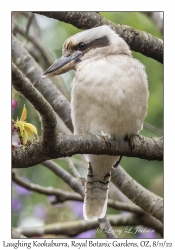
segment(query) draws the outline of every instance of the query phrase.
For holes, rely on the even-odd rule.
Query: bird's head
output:
[[[76,70],[77,66],[82,62],[89,59],[105,57],[109,55],[121,54],[131,56],[131,52],[128,46],[125,41],[108,26],[104,25],[97,27],[91,29],[80,32],[72,36],[65,41],[63,46],[62,53],[62,57],[59,59],[44,72],[43,76],[46,77],[50,76],[59,75],[73,69]]]

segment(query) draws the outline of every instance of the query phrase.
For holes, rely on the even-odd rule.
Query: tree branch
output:
[[[130,49],[141,53],[146,56],[150,57],[158,61],[159,62],[163,63],[163,41],[150,34],[143,31],[137,30],[131,27],[125,25],[117,24],[114,23],[106,19],[96,12],[67,12],[61,11],[63,12],[34,12],[37,14],[43,15],[52,18],[71,24],[78,28],[83,29],[89,29],[98,26],[104,25],[104,24],[108,25],[117,33],[123,38],[130,47]]]
[[[13,34],[12,36],[12,56],[13,60],[15,63],[19,68],[30,80],[34,86],[44,97],[50,104],[53,108],[54,110],[60,117],[71,131],[73,131],[73,128],[71,119],[70,114],[71,110],[70,109],[70,105],[68,101],[56,87],[51,81],[50,79],[46,78],[45,79],[41,78],[43,74],[43,70],[41,68],[35,61],[27,51],[25,48],[23,48],[21,44]]]
[[[133,136],[133,149],[131,149],[129,141],[123,140],[118,140],[110,139],[109,143],[108,143],[100,137],[95,135],[72,135],[60,134],[57,137],[57,144],[50,149],[40,148],[38,145],[40,139],[37,140],[26,149],[25,151],[20,149],[16,150],[13,155],[12,160],[12,168],[23,168],[30,167],[34,165],[38,164],[46,160],[75,155],[76,154],[94,154],[98,155],[102,154],[111,155],[116,155],[132,157],[137,157],[142,159],[153,160],[157,160],[162,161],[163,157],[163,138],[149,138],[141,136]],[[32,154],[32,159],[30,158]],[[40,155],[40,157],[37,156]]]
[[[53,145],[53,143],[51,148],[45,147],[47,148],[40,147],[42,138],[40,138],[34,142],[34,144],[30,145],[27,150],[16,150],[13,156],[13,167],[27,167],[35,165],[44,161],[50,159],[61,157],[70,156],[74,154],[78,154],[90,153],[99,155],[100,154],[117,155],[142,158],[150,160],[163,160],[163,138],[149,138],[138,136],[133,137],[134,150],[130,148],[130,144],[124,140],[111,140],[108,145],[103,139],[98,137],[94,135],[79,135],[77,136],[60,134],[56,139],[57,143]],[[36,69],[37,65],[32,58],[28,54],[26,50],[21,47],[19,43],[15,37],[13,37],[13,48],[15,60],[19,57],[19,52],[21,52],[22,64],[18,63],[27,74],[27,75],[31,77],[36,84],[37,81],[34,77]],[[17,85],[17,89],[25,96],[30,96],[29,92],[32,88],[28,80],[28,84],[25,86],[21,85],[26,81],[22,74],[18,72],[15,75],[15,81]],[[30,101],[33,102],[35,107],[35,100],[37,98],[31,98]],[[66,115],[67,119],[71,121],[70,113]],[[49,123],[45,123],[49,131],[51,131]],[[40,68],[36,74],[36,78],[38,78],[39,70],[41,72]],[[52,99],[51,103],[53,103],[54,96],[51,95]],[[61,108],[61,112],[66,110]],[[43,87],[38,91],[42,90],[43,92]],[[66,105],[69,105],[68,100]],[[47,101],[50,101],[49,97]],[[27,66],[29,67],[27,71]],[[60,93],[61,97],[63,95]]]
[[[135,203],[141,207],[146,212],[151,214],[158,219],[162,221],[163,215],[163,199],[158,196],[152,193],[144,188],[138,183],[131,178],[122,168],[118,166],[117,169],[112,171],[113,173],[112,182],[129,198]],[[78,182],[76,178],[72,176],[63,169],[58,165],[52,161],[47,161],[43,163],[46,166],[57,175],[61,178],[75,191],[81,194],[82,197],[84,197],[84,187]],[[123,204],[123,208],[127,210],[135,212],[139,214],[139,218],[144,218],[144,224],[146,221],[150,221],[151,227],[155,228],[160,231],[160,223],[151,216],[145,213],[140,210],[136,206]],[[109,206],[110,206],[116,209],[121,209],[120,203],[112,202],[109,199]],[[71,198],[77,200],[75,199],[81,200],[76,195],[72,194]],[[60,201],[60,199],[57,200]]]
[[[16,231],[28,237],[39,236],[45,234],[62,234],[70,236],[74,236],[91,229],[95,229],[99,230],[98,223],[98,221],[89,221],[80,220],[76,221],[68,222],[63,222],[42,226],[38,227],[24,228],[16,228]],[[110,215],[106,218],[108,218],[112,226],[126,226],[130,225],[131,226],[135,226],[140,225],[140,220],[136,215],[132,214],[120,214],[122,215],[118,215],[112,216],[114,215]],[[144,226],[151,227],[150,222],[145,220],[144,222],[145,222]],[[105,230],[109,230],[109,228],[107,229],[103,228],[102,231]],[[111,230],[115,230],[112,227]]]
[[[162,222],[163,222],[163,199],[160,197],[149,191],[142,186],[138,183],[130,176],[127,173],[124,169],[119,166],[115,169],[112,169],[112,180],[113,184],[117,186],[126,196],[145,211],[149,214],[153,215],[156,218]]]
[[[37,192],[49,195],[53,194],[57,196],[56,201],[54,201],[54,203],[59,202],[63,202],[69,199],[76,200],[82,200],[81,197],[80,197],[73,193],[62,191],[62,195],[59,189],[47,188],[45,188],[35,184],[30,184],[25,182],[19,177],[13,174],[13,180],[17,183],[29,189],[30,190],[37,191]],[[77,179],[68,173],[53,161],[47,161],[43,163],[43,164],[56,174],[58,176],[64,180],[74,191],[79,193],[83,198],[84,196],[84,187],[77,180]],[[138,212],[136,213],[140,215],[138,217],[141,221],[141,223],[145,224],[149,221],[149,226],[155,229],[160,233],[162,233],[162,225],[158,221],[148,214],[147,214],[136,206],[123,204],[123,208],[131,211]],[[117,203],[113,201],[111,202],[109,199],[109,205],[113,204],[112,205],[113,208],[117,209]],[[122,208],[120,203],[118,203],[118,208],[120,209]]]
[[[13,31],[13,32],[17,32],[24,37],[29,41],[35,46],[35,48],[39,50],[45,62],[47,68],[48,67],[54,62],[50,59],[50,58],[48,54],[46,52],[40,41],[38,41],[37,37],[34,37],[28,34],[28,33],[26,34],[25,30],[24,30],[15,24]]]
[[[54,112],[50,106],[43,97],[44,96],[49,102],[71,130],[73,130],[70,115],[70,106],[68,101],[64,99],[61,93],[57,89],[56,93],[51,81],[48,79],[41,79],[42,71],[34,60],[20,44],[13,35],[13,57],[16,63],[28,78],[25,77],[13,63],[12,65],[14,87],[21,92],[34,106],[38,110],[42,117],[43,130],[43,137],[39,138],[25,150],[16,150],[13,154],[13,167],[18,168],[30,167],[46,160],[61,157],[70,156],[78,153],[82,154],[86,153],[95,154],[121,155],[137,157],[150,160],[163,160],[163,138],[148,138],[141,136],[133,136],[133,141],[132,150],[130,143],[125,140],[110,140],[108,144],[103,138],[95,135],[76,135],[78,136],[60,134],[56,137],[56,121]],[[115,173],[114,182],[131,200],[143,208],[143,209],[162,221],[163,214],[162,211],[162,199],[146,190],[142,186],[136,182],[119,167]],[[63,179],[70,187],[81,195],[52,188],[45,188],[32,183],[28,184],[14,174],[12,179],[31,190],[48,195],[53,194],[57,196],[57,201],[61,202],[72,199],[82,200],[81,196],[84,197],[84,187],[76,179],[55,163],[51,161],[47,161],[42,163]],[[137,216],[134,215],[126,216],[127,223],[143,223],[144,225],[157,227],[158,231],[162,232],[162,225],[154,218],[144,212],[136,206],[123,204],[124,208],[136,212]],[[125,222],[118,217],[113,217],[112,223],[116,222],[117,226]],[[116,202],[109,200],[109,205],[121,207],[122,205]],[[103,222],[106,226],[110,226],[108,219],[99,221],[104,228]],[[43,95],[43,96],[34,88],[30,80],[34,83],[34,85]],[[115,238],[115,235],[106,233],[106,236]],[[71,166],[76,177],[80,176],[75,172],[75,168]],[[58,97],[59,105],[53,100]],[[105,20],[117,30],[110,21]],[[140,37],[137,42],[141,39],[141,33],[137,33]],[[130,32],[129,28],[132,29],[131,27],[127,27],[127,32]],[[43,147],[43,142],[48,147]],[[140,32],[132,30],[132,32]],[[130,37],[131,41],[134,38]],[[52,92],[48,93],[49,89]],[[75,12],[81,14],[82,12]],[[71,225],[69,225],[72,231]]]
[[[56,125],[57,123],[55,114],[52,108],[49,103],[45,100],[41,94],[31,83],[28,78],[24,77],[24,76],[20,70],[16,67],[14,63],[12,63],[12,77],[13,85],[16,90],[21,92],[33,105],[35,109],[39,112],[42,118],[43,134],[44,135],[40,138],[43,138],[42,142],[42,146],[43,148],[46,144],[48,148],[48,146],[53,145],[56,143],[56,138],[57,134]]]
[[[44,165],[50,169],[57,175],[65,181],[73,190],[77,192],[83,197],[85,192],[84,188],[80,182],[74,177],[72,176],[66,171],[57,164],[52,161],[47,161],[42,164]],[[102,226],[109,225],[110,225],[110,223],[107,218],[105,220],[99,221],[100,227],[102,223]],[[111,234],[106,234],[107,237],[115,236],[115,233]]]
[[[54,204],[55,204],[59,202],[64,202],[69,200],[82,201],[84,201],[83,200],[82,196],[76,193],[67,192],[61,189],[59,189],[51,187],[44,187],[40,185],[29,182],[27,182],[22,178],[18,176],[18,174],[13,171],[12,174],[12,180],[17,184],[31,191],[46,195],[53,195],[57,196],[55,202],[54,200]],[[108,199],[108,206],[117,210],[121,210],[135,213],[139,214],[139,215],[144,213],[144,211],[139,207],[138,206],[128,202],[125,202],[115,201],[111,199]],[[60,168],[57,164],[56,168],[61,169],[61,173],[62,172],[62,168]],[[68,176],[69,179],[72,179],[72,176]],[[64,175],[58,174],[60,175],[56,174],[60,177]],[[64,181],[66,181],[67,180],[64,176]],[[71,188],[72,186],[71,184],[71,186],[69,185]],[[63,171],[67,172],[64,170],[63,170]],[[69,182],[68,185],[70,182],[69,180]],[[84,197],[84,192],[83,195]]]
[[[83,192],[82,193],[82,195],[76,193],[69,192],[51,187],[46,187],[48,188],[33,183],[27,182],[25,181],[14,172],[12,174],[12,180],[19,185],[23,186],[29,190],[40,193],[40,194],[49,195],[54,195],[57,197],[50,203],[55,204],[62,202],[69,201],[67,200],[83,201],[84,191],[80,190],[83,189],[79,186],[78,182],[76,185],[74,178],[67,173],[67,172],[57,165],[56,167],[54,162],[54,164],[53,169],[57,169],[57,171],[55,171],[59,177],[64,178],[63,180],[67,183],[67,179],[69,180],[68,185],[74,190],[79,193]],[[127,202],[113,201],[115,200],[108,199],[108,206],[113,208],[117,210],[121,210],[134,213],[137,214],[138,218],[141,218],[141,220],[145,220],[150,221],[151,227],[161,234],[162,234],[163,227],[162,229],[162,223],[153,217],[146,213],[139,207],[131,203]],[[99,221],[101,229],[104,225],[103,221]],[[112,237],[113,236],[107,235],[106,234],[107,238],[108,236]],[[77,186],[77,188],[74,187]]]
[[[57,203],[60,202],[64,202],[70,200],[82,201],[82,197],[79,194],[65,191],[63,190],[51,187],[44,187],[37,184],[31,183],[32,182],[27,182],[25,181],[14,172],[12,172],[12,180],[19,185],[24,187],[29,190],[42,194],[47,195],[55,195]]]

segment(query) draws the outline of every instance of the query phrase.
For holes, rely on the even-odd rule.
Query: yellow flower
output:
[[[27,115],[27,110],[24,104],[23,110],[19,121],[18,118],[16,122],[14,125],[15,128],[18,129],[19,136],[22,138],[22,145],[26,145],[28,140],[28,137],[29,135],[32,142],[34,139],[34,133],[37,137],[37,130],[35,126],[30,123],[26,123],[26,120],[25,122]]]

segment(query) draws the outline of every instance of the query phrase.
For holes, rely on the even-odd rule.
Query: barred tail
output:
[[[84,208],[83,207],[84,216],[85,220],[89,220],[90,221],[94,220],[98,220],[98,218],[102,218],[105,216],[107,208],[108,193],[110,180],[111,178],[111,172],[108,168],[106,172],[102,169],[101,170],[99,174],[97,171],[93,171],[91,164],[89,163],[88,173],[87,178],[85,189]]]

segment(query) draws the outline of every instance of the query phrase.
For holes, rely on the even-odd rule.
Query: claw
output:
[[[111,139],[109,135],[102,135],[96,134],[97,137],[106,142],[104,143],[109,147],[111,148],[111,144],[110,139]]]
[[[129,141],[129,145],[132,151],[133,150],[135,149],[134,138],[137,136],[143,144],[144,140],[143,137],[139,134],[134,134],[132,135],[128,138],[127,138]]]

